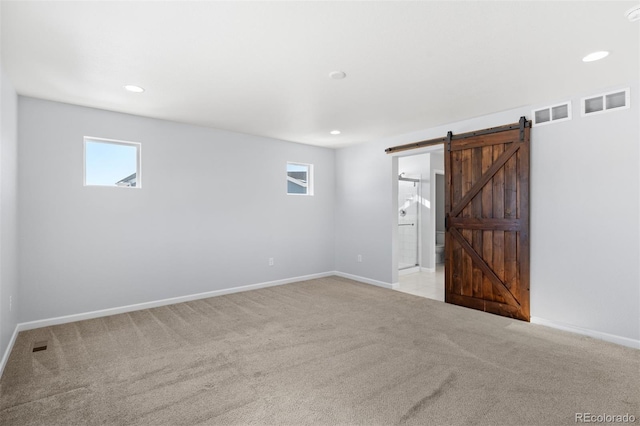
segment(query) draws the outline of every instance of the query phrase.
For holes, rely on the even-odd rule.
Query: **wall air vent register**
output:
[[[630,106],[630,88],[619,90],[593,96],[582,98],[581,103],[582,116],[586,116],[608,112],[616,110],[628,109]]]
[[[571,101],[567,102],[545,107],[532,111],[533,122],[533,126],[537,126],[564,121],[571,120],[572,117],[571,112]]]

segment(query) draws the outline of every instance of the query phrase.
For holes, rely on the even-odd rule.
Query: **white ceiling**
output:
[[[639,71],[640,22],[630,23],[622,15],[638,1],[473,1],[372,2],[364,1],[234,2],[178,1],[148,2],[100,1],[70,2],[2,1],[2,64],[18,94],[328,147],[338,147],[404,133],[520,106],[553,102],[574,94],[636,81]],[[611,50],[611,55],[602,61],[586,64],[580,58],[595,50]],[[127,93],[122,87],[129,83],[146,88],[143,94]],[[345,80],[331,80],[327,74],[338,69],[347,73]],[[329,135],[332,129],[341,129],[342,135]]]

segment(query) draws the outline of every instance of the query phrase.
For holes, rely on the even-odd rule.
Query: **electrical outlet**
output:
[[[362,262],[362,255],[358,254],[360,255],[357,255],[357,262]]]
[[[268,261],[268,265],[270,266],[274,266],[274,258],[269,258]]]

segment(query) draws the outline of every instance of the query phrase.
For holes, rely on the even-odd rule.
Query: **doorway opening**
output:
[[[431,147],[428,152],[398,157],[397,238],[397,260],[399,291],[444,302],[444,234],[438,234],[438,230],[444,231],[444,146]],[[440,181],[441,188],[437,188]],[[439,226],[438,221],[443,222]]]
[[[431,148],[447,145],[444,155],[445,185],[445,279],[444,302],[526,321],[530,320],[529,196],[530,148],[530,122],[522,115],[519,122],[455,135],[450,131],[443,137],[387,148],[385,152],[396,155],[409,150],[428,149],[431,156],[435,157]],[[434,197],[430,196],[432,224],[436,222]],[[435,183],[437,179],[433,174],[431,193],[435,195]],[[399,279],[398,288],[408,287]],[[400,164],[393,161],[392,170]],[[395,234],[392,243],[398,240]]]

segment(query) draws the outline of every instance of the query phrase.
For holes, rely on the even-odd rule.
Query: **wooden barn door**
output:
[[[523,116],[519,123],[456,136],[449,133],[445,143],[445,171],[446,177],[445,200],[446,219],[445,256],[445,302],[450,303],[523,320],[529,321],[529,140],[530,124]]]

